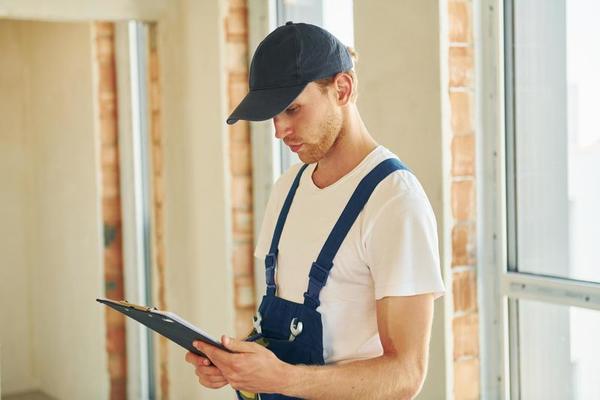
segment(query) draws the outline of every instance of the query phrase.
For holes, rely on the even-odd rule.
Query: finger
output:
[[[228,384],[228,382],[225,378],[215,377],[203,376],[199,376],[198,378],[200,383],[205,386],[209,387],[213,387],[216,386],[221,387],[227,384]]]
[[[200,384],[208,388],[214,389],[218,389],[228,384],[228,382],[226,381],[219,381],[213,382],[199,378],[199,380]]]
[[[218,366],[219,368],[219,363],[225,362],[227,359],[228,353],[214,346],[205,343],[200,341],[195,341],[194,345],[198,350],[202,352],[208,357],[209,361]]]
[[[207,382],[219,384],[224,383],[228,383],[227,379],[221,376],[206,376],[205,378]]]
[[[205,343],[201,341],[194,341],[193,344],[194,347],[203,353],[204,353],[204,355],[210,359],[212,355],[214,352],[220,350],[213,346]]]
[[[202,361],[204,358],[197,355],[191,352],[187,352],[185,356],[185,361],[191,364],[196,365],[204,363]]]
[[[228,349],[234,352],[239,353],[252,353],[256,352],[256,346],[260,346],[255,343],[243,341],[236,339],[223,335],[221,340],[223,345]]]
[[[199,356],[191,352],[187,352],[185,356],[185,361],[195,366],[204,365],[210,365],[210,361],[206,358],[201,356]]]
[[[225,380],[216,380],[210,382],[212,388],[220,388],[228,384],[229,383]]]
[[[222,373],[219,369],[215,367],[210,367],[200,366],[196,368],[196,373],[199,377],[201,375],[210,376],[216,376],[223,377]]]

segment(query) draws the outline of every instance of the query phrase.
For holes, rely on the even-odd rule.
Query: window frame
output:
[[[478,234],[477,243],[480,271],[478,284],[479,302],[482,310],[480,322],[482,399],[520,399],[519,344],[519,300],[532,300],[550,304],[572,306],[600,311],[600,283],[517,271],[517,240],[516,223],[518,216],[515,199],[514,115],[513,72],[514,60],[509,46],[512,42],[512,22],[513,0],[483,0],[474,3],[476,56],[477,84],[476,98],[477,110],[477,161],[478,209]]]
[[[115,22],[115,35],[118,103],[119,127],[119,156],[123,225],[123,254],[125,285],[125,296],[129,301],[139,304],[153,304],[153,283],[154,275],[152,234],[154,227],[152,215],[152,160],[150,156],[148,113],[148,89],[147,84],[149,27],[152,22],[132,21]],[[127,352],[127,373],[129,377],[127,392],[130,398],[155,398],[157,389],[156,374],[156,352],[154,346],[154,340],[147,328],[132,320],[126,319]]]

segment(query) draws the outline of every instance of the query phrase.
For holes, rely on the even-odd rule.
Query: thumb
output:
[[[253,347],[257,344],[254,343],[243,341],[223,335],[221,340],[223,345],[229,350],[238,353],[251,353],[255,352],[255,348]]]

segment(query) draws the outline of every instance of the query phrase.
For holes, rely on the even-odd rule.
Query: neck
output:
[[[334,183],[353,169],[372,151],[378,146],[377,142],[372,138],[360,116],[355,104],[344,111],[344,121],[338,138],[325,156],[318,163],[313,173],[313,181],[317,187],[322,188],[326,187]]]

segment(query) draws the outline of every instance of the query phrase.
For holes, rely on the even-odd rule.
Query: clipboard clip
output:
[[[126,307],[135,309],[136,310],[144,312],[150,312],[158,309],[155,307],[150,307],[142,306],[130,303],[125,300],[120,300],[122,301],[118,301],[119,304]]]

